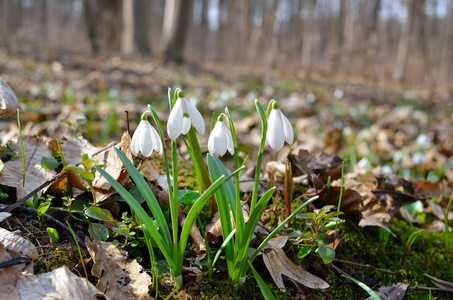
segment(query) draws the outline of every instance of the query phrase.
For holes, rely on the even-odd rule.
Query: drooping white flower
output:
[[[231,131],[228,128],[223,121],[222,115],[220,116],[213,129],[209,137],[208,144],[208,149],[211,155],[213,155],[216,153],[223,157],[227,150],[230,154],[234,154],[234,149]]]
[[[136,157],[140,152],[144,157],[149,157],[154,150],[160,154],[163,152],[163,148],[160,136],[154,128],[146,119],[142,119],[133,135],[131,143],[131,148],[132,152]]]
[[[186,134],[190,130],[191,122],[195,128],[199,133],[204,134],[205,130],[205,126],[204,121],[199,111],[185,98],[183,93],[180,90],[178,93],[178,97],[173,108],[170,113],[167,125],[167,129],[169,137],[173,140],[177,139],[181,134]]]
[[[267,125],[266,144],[270,145],[273,150],[278,152],[282,148],[285,141],[290,145],[292,144],[294,139],[294,135],[293,130],[289,121],[279,108],[277,103],[275,101],[272,105],[272,109],[270,113],[267,121]]]

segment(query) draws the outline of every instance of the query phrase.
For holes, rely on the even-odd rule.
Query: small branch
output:
[[[361,267],[367,268],[382,272],[389,274],[396,274],[395,272],[383,269],[378,268],[367,264],[361,264],[353,262],[336,259],[332,260],[337,262],[348,264],[356,266]]]
[[[63,223],[51,216],[47,214],[44,214],[44,217],[47,221],[52,223],[61,230],[66,232],[69,236],[73,236],[69,228]],[[37,210],[35,208],[27,207],[15,207],[16,210],[28,213],[29,214],[37,214]],[[74,233],[76,238],[78,242],[81,247],[86,248],[86,246],[84,242],[78,235]],[[16,204],[10,205],[0,204],[0,208],[6,207],[8,206],[12,207]],[[5,210],[4,208],[4,211],[8,211],[9,207]]]
[[[440,288],[432,287],[428,287],[414,286],[410,286],[406,289],[411,290],[424,290],[428,291],[429,290],[439,292],[444,292],[453,293],[453,289]]]

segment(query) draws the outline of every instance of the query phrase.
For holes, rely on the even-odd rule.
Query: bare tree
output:
[[[452,46],[453,22],[453,2],[449,2],[448,11],[446,18],[446,24],[442,38],[441,45],[440,66],[438,74],[438,81],[448,78],[449,71],[451,63],[453,47]],[[448,83],[451,80],[447,80]]]
[[[314,19],[317,2],[316,0],[310,0],[306,2],[307,6],[307,14],[303,26],[303,38],[302,57],[301,64],[302,62],[302,67],[306,72],[309,79],[311,77],[312,57],[312,53],[314,40],[314,36],[315,32],[314,31],[315,28]]]
[[[96,26],[95,22],[96,6],[96,2],[94,1],[87,0],[83,0],[83,12],[85,24],[85,27],[87,34],[91,50],[92,53],[97,54],[99,51],[99,45],[97,39]]]
[[[151,54],[150,41],[149,34],[150,24],[149,20],[150,16],[150,0],[135,0],[134,3],[134,43],[138,52],[143,55],[147,55]]]
[[[403,25],[399,41],[398,50],[394,68],[393,73],[393,80],[400,82],[403,80],[408,58],[409,50],[409,45],[411,33],[413,25],[414,11],[417,1],[406,1],[407,9],[407,17]]]
[[[122,53],[125,55],[131,55],[134,50],[134,0],[123,0],[122,14],[123,22],[122,32],[121,47]]]
[[[188,29],[192,18],[193,6],[193,0],[166,0],[165,5],[164,18],[162,34],[162,53],[165,62],[172,61],[178,63],[182,63],[184,59],[184,50]]]

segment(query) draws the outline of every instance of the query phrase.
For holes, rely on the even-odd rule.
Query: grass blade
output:
[[[254,268],[250,262],[248,260],[248,264],[253,273],[254,276],[261,291],[263,295],[266,300],[270,300],[275,299],[272,293],[269,289],[266,284],[255,269]]]
[[[381,299],[373,290],[363,283],[357,280],[356,279],[349,276],[344,275],[340,275],[352,281],[358,285],[363,289],[375,300],[381,300]]]

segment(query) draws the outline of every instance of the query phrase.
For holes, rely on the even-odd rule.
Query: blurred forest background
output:
[[[136,57],[155,58],[164,62],[182,63],[231,74],[252,74],[263,76],[275,72],[303,79],[317,79],[336,76],[373,83],[403,83],[434,90],[451,88],[453,40],[453,1],[444,0],[235,0],[55,0],[0,0],[0,47],[6,49],[10,54],[35,55],[48,59],[62,55],[96,55],[107,56],[120,55]]]

